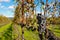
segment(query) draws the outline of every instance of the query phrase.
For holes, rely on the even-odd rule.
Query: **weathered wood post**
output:
[[[22,0],[22,19],[21,23],[22,33],[22,40],[24,40],[24,0]]]

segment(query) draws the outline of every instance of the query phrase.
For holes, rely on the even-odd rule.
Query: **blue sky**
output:
[[[3,15],[8,17],[12,17],[14,14],[14,8],[15,4],[13,0],[0,0],[0,15]],[[41,12],[41,7],[40,9],[41,4],[37,6],[36,9],[37,12]],[[52,1],[50,0],[47,2],[50,3]],[[44,0],[42,1],[46,2],[46,0]],[[35,1],[37,4],[37,0]],[[59,1],[60,1],[60,0],[59,0]]]
[[[0,0],[0,15],[3,15],[9,17],[13,16],[14,12],[13,13],[14,9],[14,5],[15,5],[13,1],[14,0]]]

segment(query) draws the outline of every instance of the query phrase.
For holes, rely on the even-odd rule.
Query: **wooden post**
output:
[[[22,29],[22,40],[24,40],[24,0],[22,0],[22,23],[21,21],[22,25],[21,24],[22,28],[21,26]]]

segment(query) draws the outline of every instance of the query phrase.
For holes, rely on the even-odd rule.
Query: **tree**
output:
[[[16,10],[15,10],[15,16],[13,21],[18,24],[21,24],[21,28],[22,28],[22,40],[24,40],[24,25],[25,25],[25,22],[26,22],[24,17],[25,17],[25,14],[24,14],[26,10],[25,10],[25,7],[27,9],[27,11],[29,10],[29,7],[33,7],[33,3],[32,3],[33,1],[32,0],[26,0],[25,2],[24,0],[16,0],[16,2],[18,2],[18,6],[16,7]],[[21,19],[19,15],[20,15],[20,10],[21,10]],[[33,14],[33,10],[32,10],[32,14]],[[31,4],[31,6],[29,4]],[[22,8],[20,9],[20,7]],[[25,4],[28,4],[28,5]],[[20,6],[20,5],[22,5]],[[28,6],[26,7],[26,6]],[[25,3],[26,2],[26,3]],[[19,23],[18,23],[19,22]]]

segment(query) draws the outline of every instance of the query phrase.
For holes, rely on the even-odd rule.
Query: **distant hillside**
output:
[[[8,19],[13,20],[13,17],[8,17]]]
[[[10,21],[11,23],[11,20],[4,16],[0,16],[0,25],[9,23]]]

